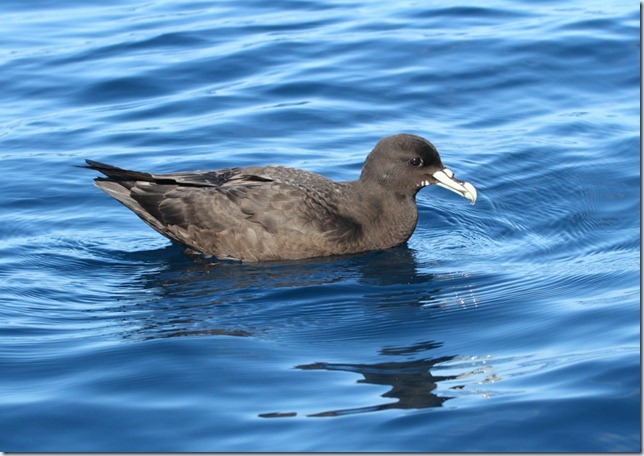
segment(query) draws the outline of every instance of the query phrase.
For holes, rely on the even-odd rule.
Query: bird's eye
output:
[[[423,160],[419,157],[415,157],[410,160],[409,161],[410,164],[415,167],[419,167],[423,165]]]

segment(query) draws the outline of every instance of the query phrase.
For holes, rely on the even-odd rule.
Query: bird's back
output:
[[[95,184],[129,208],[153,228],[173,240],[201,253],[218,257],[250,261],[277,259],[293,259],[347,253],[360,250],[361,225],[341,213],[338,203],[344,196],[345,183],[337,183],[317,174],[297,169],[277,166],[233,168],[214,171],[161,174],[152,174],[125,170],[96,162],[88,161],[89,166],[104,173],[107,177],[97,178]]]

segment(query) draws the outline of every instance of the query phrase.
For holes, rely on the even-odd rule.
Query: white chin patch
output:
[[[430,182],[427,180],[421,181],[422,182],[417,185],[417,186],[422,188],[423,187],[430,185]]]

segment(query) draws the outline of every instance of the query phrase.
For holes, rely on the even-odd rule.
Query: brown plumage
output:
[[[95,178],[95,185],[136,213],[147,224],[172,240],[206,256],[247,261],[293,259],[354,253],[393,247],[407,241],[413,232],[417,223],[416,193],[423,187],[435,183],[454,191],[474,202],[477,192],[471,184],[454,179],[451,171],[444,167],[436,149],[429,141],[414,135],[400,134],[381,139],[367,158],[360,177],[356,181],[336,182],[314,173],[289,167],[275,166],[235,168],[217,170],[155,174],[126,170],[86,159],[89,168],[99,171],[107,177]]]

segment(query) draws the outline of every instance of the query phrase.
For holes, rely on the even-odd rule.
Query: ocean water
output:
[[[640,451],[640,72],[639,10],[634,2],[496,0],[491,2],[302,0],[298,1],[6,1],[1,2],[0,91],[0,451]],[[436,144],[446,165],[480,191],[476,205],[435,186],[418,193],[419,225],[407,245],[387,251],[303,261],[247,264],[193,260],[91,184],[95,172],[75,167],[88,158],[143,171],[164,172],[274,163],[305,168],[341,181],[357,178],[363,159],[380,137],[399,132],[417,133]]]

